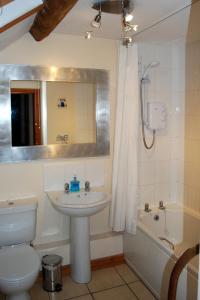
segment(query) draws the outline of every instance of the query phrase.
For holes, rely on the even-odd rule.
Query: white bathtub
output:
[[[162,300],[167,299],[168,284],[171,271],[178,256],[189,247],[193,246],[199,242],[200,232],[200,220],[197,216],[193,215],[187,210],[177,206],[172,205],[167,207],[165,211],[163,211],[156,209],[150,213],[140,212],[139,217],[139,223],[137,229],[136,235],[124,233],[124,248],[125,258],[127,262],[135,271],[146,284],[157,298]],[[198,258],[197,256],[182,273],[179,280],[177,295],[177,300],[197,300],[197,284],[198,262]],[[159,220],[155,221],[154,218],[155,214],[159,216]],[[163,241],[159,238],[164,238],[169,241]]]

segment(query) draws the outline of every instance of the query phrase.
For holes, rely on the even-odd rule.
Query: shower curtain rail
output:
[[[141,34],[158,25],[161,24],[168,19],[181,12],[189,7],[191,7],[195,4],[200,1],[200,0],[195,0],[197,1],[193,1],[192,3],[185,6],[179,9],[168,15],[162,19],[161,19],[150,25],[146,27],[140,31],[139,30],[136,34],[135,32],[132,37],[133,39]]]

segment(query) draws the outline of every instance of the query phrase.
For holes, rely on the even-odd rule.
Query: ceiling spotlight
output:
[[[94,19],[91,23],[91,26],[95,28],[100,28],[101,24],[101,13],[100,13],[96,15]]]
[[[99,7],[99,12],[98,13],[95,17],[93,21],[91,22],[91,26],[95,28],[100,28],[101,24],[101,3]]]
[[[138,29],[138,25],[136,25],[130,24],[130,23],[125,21],[125,18],[123,21],[123,30],[124,32],[137,31]]]
[[[133,19],[134,18],[132,14],[126,13],[125,16],[125,21],[127,22],[131,22]]]
[[[133,30],[136,31],[138,30],[138,25],[132,25]]]
[[[85,39],[87,40],[91,39],[92,35],[92,31],[87,31],[85,34]]]

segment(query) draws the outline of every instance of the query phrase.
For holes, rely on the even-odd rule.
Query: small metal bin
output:
[[[42,259],[42,263],[43,281],[43,289],[49,292],[58,292],[62,290],[62,274],[61,269],[62,257],[57,255],[44,255]]]

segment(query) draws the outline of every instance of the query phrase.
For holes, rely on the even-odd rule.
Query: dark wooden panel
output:
[[[1,0],[0,3],[0,7],[2,7],[14,1],[15,0]]]
[[[31,35],[33,36],[35,40],[40,41],[42,40],[50,34],[63,19],[67,14],[73,7],[77,2],[79,0],[44,0],[44,5],[43,9],[39,12],[38,13],[30,30]]]

